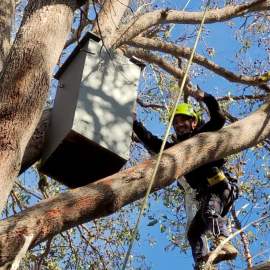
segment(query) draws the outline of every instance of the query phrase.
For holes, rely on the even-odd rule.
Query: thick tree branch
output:
[[[146,62],[151,63],[156,65],[173,76],[178,80],[180,80],[183,78],[184,74],[183,70],[173,65],[167,61],[163,58],[155,55],[149,52],[142,49],[124,49],[124,52],[126,56],[130,57],[134,56]],[[185,86],[185,92],[192,96],[196,96],[196,91],[189,81],[188,79],[187,82]]]
[[[100,12],[97,15],[97,17],[93,25],[93,27],[92,31],[102,38],[103,42],[104,43],[106,47],[111,47],[111,38],[115,33],[116,29],[118,28],[122,18],[124,14],[130,3],[130,0],[111,0],[109,1],[105,1]]]
[[[157,11],[150,12],[134,18],[126,25],[120,28],[117,34],[114,38],[114,47],[118,47],[125,43],[146,30],[155,25],[162,24],[170,23],[181,24],[197,24],[201,22],[203,14],[203,12],[187,12],[172,10],[155,10]],[[242,16],[248,13],[252,12],[270,10],[270,0],[257,0],[249,3],[238,5],[230,5],[220,9],[216,9],[208,11],[206,18],[205,23],[213,23],[225,21],[233,18]]]
[[[163,58],[155,55],[148,51],[141,49],[125,49],[124,51],[126,56],[130,57],[134,56],[147,62],[150,63],[154,64],[166,71],[177,79],[183,78],[184,74],[183,70],[173,65],[167,61]]]
[[[258,86],[269,92],[270,92],[270,86],[266,84],[266,82],[263,78],[263,76],[256,76],[238,75],[224,68],[209,60],[205,57],[198,54],[194,54],[193,62],[198,64],[208,69],[230,81],[244,84],[249,85]],[[183,47],[179,47],[175,45],[157,40],[141,37],[136,37],[128,42],[127,44],[135,47],[149,50],[153,50],[161,52],[168,53],[178,58],[183,57],[189,60],[192,50],[191,48]],[[268,79],[270,81],[270,75]]]
[[[32,247],[61,232],[82,223],[113,213],[125,205],[130,203],[142,197],[145,193],[155,166],[156,159],[151,159],[144,162],[134,167],[103,179],[95,183],[63,193],[53,198],[44,201],[26,210],[15,216],[2,221],[0,225],[0,266],[14,259],[14,257],[25,243],[26,239],[33,235]],[[270,105],[261,106],[261,109],[247,117],[230,125],[216,132],[202,133],[171,148],[165,151],[158,173],[157,179],[152,190],[157,190],[171,184],[173,180],[185,174],[195,168],[203,164],[238,152],[246,148],[253,146],[270,136]]]
[[[15,12],[15,0],[1,0],[0,3],[0,55],[0,72],[1,72],[3,68],[4,62],[9,52],[11,45],[11,39],[10,41],[11,35],[11,30]]]

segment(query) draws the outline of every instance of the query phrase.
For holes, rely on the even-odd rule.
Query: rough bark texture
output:
[[[23,172],[31,166],[41,158],[43,150],[45,143],[46,134],[48,130],[50,117],[51,110],[49,109],[48,109],[43,111],[42,115],[37,127],[34,132],[34,133],[28,143],[24,153],[21,165],[20,172],[21,173]]]
[[[48,1],[42,0],[38,1],[34,0],[30,0],[26,9],[21,27],[18,33],[6,62],[1,78],[0,93],[0,159],[1,168],[0,175],[0,211],[2,211],[19,170],[23,154],[26,146],[38,123],[47,96],[52,73],[53,66],[56,64],[61,52],[71,25],[73,12],[76,7],[76,1],[52,0]]]
[[[101,37],[106,47],[111,47],[111,39],[113,35],[118,27],[123,16],[129,4],[130,0],[121,0],[123,1],[115,0],[111,0],[109,1],[105,1],[101,10],[97,16],[96,20],[93,26],[93,32],[97,34],[97,35]]]
[[[1,0],[0,3],[0,54],[0,72],[1,72],[3,68],[4,62],[9,52],[11,44],[10,38],[11,36],[12,21],[13,21],[15,9],[15,0]]]
[[[32,247],[54,235],[62,231],[87,221],[103,216],[109,215],[125,205],[134,201],[142,197],[145,193],[153,171],[156,160],[152,159],[144,162],[134,167],[121,172],[84,187],[69,191],[61,194],[55,197],[44,201],[37,205],[22,212],[16,216],[12,217],[1,222],[0,227],[0,266],[12,261],[20,249],[24,246],[27,236],[33,235]],[[261,109],[248,117],[232,124],[216,132],[203,133],[179,144],[165,151],[158,173],[157,181],[154,185],[153,190],[158,190],[172,183],[172,179],[178,178],[182,175],[199,166],[205,163],[240,151],[251,146],[255,145],[266,138],[270,136],[270,105],[264,105]]]

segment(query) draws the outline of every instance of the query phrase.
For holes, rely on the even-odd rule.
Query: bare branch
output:
[[[85,5],[80,8],[80,21],[78,26],[71,34],[70,38],[67,40],[65,45],[64,48],[68,47],[70,45],[75,42],[79,40],[81,34],[84,29],[88,24],[93,23],[88,19],[87,15],[88,16],[89,3],[88,1]]]
[[[261,264],[255,266],[251,268],[248,268],[248,270],[269,270],[270,268],[270,262],[268,261],[269,262],[265,262]]]
[[[220,101],[231,101],[235,100],[233,101],[240,100],[264,100],[269,96],[265,95],[248,95],[234,96],[230,96],[232,95],[229,96],[217,97],[217,100]]]
[[[149,63],[155,64],[173,76],[179,81],[183,78],[184,74],[183,70],[177,67],[176,67],[161,57],[159,57],[149,52],[142,49],[123,49],[126,56],[130,57],[134,56]],[[187,79],[187,82],[184,89],[187,94],[196,98],[196,94],[197,90]]]
[[[136,100],[138,104],[142,107],[146,108],[159,109],[165,109],[167,108],[163,105],[156,104],[150,103],[151,104],[143,102],[141,99],[137,98],[137,100]]]
[[[114,38],[114,47],[118,47],[123,44],[126,44],[130,40],[154,25],[170,23],[181,24],[198,24],[202,21],[203,12],[188,12],[173,10],[157,10],[134,18],[128,24],[121,27]],[[270,9],[270,0],[257,0],[252,2],[239,5],[229,5],[223,8],[211,10],[207,12],[205,23],[213,23],[225,21],[231,19],[235,17],[239,17],[251,12],[262,11]]]
[[[205,57],[198,54],[194,54],[193,62],[198,64],[208,69],[230,81],[244,84],[249,85],[258,86],[262,88],[268,92],[270,92],[270,86],[266,85],[266,80],[262,79],[265,76],[257,76],[237,75],[233,72],[229,71],[213,62],[209,60]],[[141,37],[137,37],[132,40],[130,40],[127,44],[138,48],[142,48],[150,50],[153,50],[161,52],[168,53],[176,57],[183,57],[189,60],[192,50],[191,48],[184,47],[180,47],[172,44],[157,40]],[[267,76],[267,80],[270,80],[270,75],[269,78]]]
[[[181,69],[174,66],[163,58],[161,57],[159,57],[149,52],[142,49],[126,49],[124,51],[127,56],[130,57],[134,56],[147,62],[150,63],[157,65],[161,68],[166,71],[173,76],[179,80],[181,78],[183,78],[184,74],[184,73]]]
[[[248,269],[252,267],[252,258],[249,247],[249,240],[245,232],[243,231],[241,231],[240,234],[244,249],[244,255],[246,259]],[[242,229],[241,224],[241,223],[238,218],[234,207],[231,209],[231,213],[236,227],[236,229],[240,231]]]

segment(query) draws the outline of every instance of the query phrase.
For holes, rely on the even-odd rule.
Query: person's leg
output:
[[[202,216],[209,229],[213,234],[215,238],[214,244],[217,246],[230,235],[227,228],[226,219],[222,216],[226,214],[224,210],[226,207],[229,200],[230,193],[230,189],[226,187],[220,186],[212,189],[209,195],[208,200],[204,201],[204,205],[202,207],[203,213],[202,211]],[[238,253],[229,240],[216,255],[214,263],[218,263],[224,260],[231,260],[235,258]]]
[[[207,227],[203,219],[202,218],[201,210],[200,208],[191,223],[188,230],[187,237],[192,250],[192,254],[196,265],[199,261],[200,261],[204,260],[208,253],[208,247],[207,242],[205,236],[206,230],[207,232]]]

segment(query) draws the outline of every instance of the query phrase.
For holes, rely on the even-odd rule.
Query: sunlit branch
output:
[[[270,87],[266,83],[270,78],[265,76],[265,74],[258,76],[238,75],[231,71],[227,70],[224,68],[209,60],[205,57],[198,54],[194,54],[193,62],[198,64],[210,70],[219,75],[232,82],[241,83],[243,84],[257,86],[269,92],[270,92]],[[190,57],[192,50],[191,48],[184,47],[180,47],[173,44],[164,42],[159,40],[142,37],[137,37],[127,43],[128,45],[149,50],[153,50],[161,52],[168,53],[176,57],[183,57],[187,59]]]
[[[155,10],[155,11],[144,14],[138,17],[134,17],[127,25],[123,25],[118,31],[114,38],[114,47],[118,47],[125,43],[154,25],[171,23],[180,24],[198,24],[202,21],[203,12],[189,12],[173,10]],[[219,9],[214,9],[207,12],[205,23],[214,23],[219,22],[226,21],[233,18],[242,16],[250,12],[266,10],[270,10],[270,0],[258,0],[243,4],[237,5],[229,5],[223,8]]]

